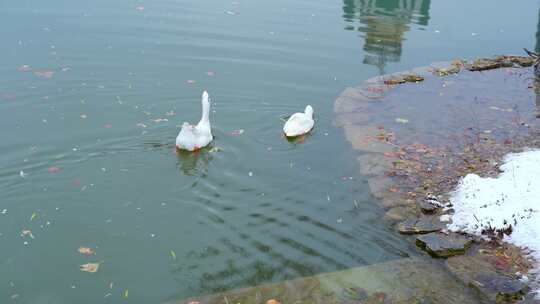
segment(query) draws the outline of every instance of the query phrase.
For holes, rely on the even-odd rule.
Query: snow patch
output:
[[[512,234],[503,236],[505,241],[530,251],[530,255],[536,260],[536,269],[531,273],[536,274],[536,294],[540,297],[540,176],[540,150],[533,150],[520,153],[507,154],[503,164],[500,168],[502,172],[497,178],[483,178],[475,174],[469,174],[462,179],[450,197],[450,202],[456,212],[452,215],[452,223],[447,226],[450,231],[458,231],[481,236],[482,231],[488,229],[505,229],[512,225]]]

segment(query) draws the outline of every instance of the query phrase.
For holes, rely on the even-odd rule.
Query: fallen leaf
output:
[[[173,260],[176,260],[176,255],[175,251],[171,250],[170,253]]]
[[[81,265],[80,266],[80,270],[84,272],[95,273],[98,271],[100,264],[101,263],[89,263]]]
[[[50,173],[58,173],[60,170],[60,168],[56,166],[53,166],[49,167],[47,171]]]
[[[37,213],[35,212],[33,212],[30,218],[30,221],[34,220],[37,216]]]
[[[34,237],[31,231],[32,230],[27,229],[26,230],[22,230],[21,232],[21,236],[28,236],[33,239],[34,239]]]
[[[53,77],[55,72],[52,70],[37,70],[39,71],[34,71],[34,75],[40,78],[49,79]]]
[[[398,123],[402,123],[404,124],[409,123],[409,120],[402,118],[397,118],[394,120]]]
[[[244,129],[239,129],[237,130],[233,130],[230,134],[234,136],[242,135],[244,133]]]
[[[129,290],[127,289],[126,289],[123,294],[124,299],[125,298],[128,298],[129,294]]]
[[[267,301],[266,304],[281,304],[280,302],[274,299],[271,299]]]
[[[24,65],[20,66],[17,70],[23,72],[31,71],[33,69],[28,65]]]
[[[394,193],[399,192],[399,188],[395,187],[396,186],[393,186],[389,187],[388,191],[389,189],[389,191]]]
[[[91,255],[95,253],[94,250],[88,247],[82,247],[82,246],[78,248],[78,252],[82,254],[89,255]]]

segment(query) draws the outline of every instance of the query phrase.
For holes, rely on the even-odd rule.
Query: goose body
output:
[[[296,113],[289,117],[283,128],[284,133],[288,137],[293,137],[302,135],[308,133],[314,126],[313,112],[313,108],[309,105],[307,105],[303,113]]]
[[[211,131],[211,127],[209,119],[209,113],[210,109],[209,96],[205,90],[202,95],[202,115],[201,119],[197,125],[192,125],[186,122],[184,122],[180,131],[176,139],[176,148],[182,150],[193,151],[197,150],[206,146],[212,142],[213,138]]]

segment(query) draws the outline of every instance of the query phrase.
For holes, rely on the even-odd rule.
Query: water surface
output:
[[[39,303],[149,303],[376,263],[409,255],[416,252],[384,223],[362,176],[357,173],[356,154],[332,123],[333,100],[346,86],[353,86],[372,76],[453,58],[520,52],[522,47],[535,48],[539,9],[535,0],[511,3],[500,1],[283,1],[90,1],[0,1],[0,126],[1,130],[0,183],[0,298],[2,302]],[[204,88],[211,93],[215,152],[175,155],[173,141],[183,121],[196,121],[200,115],[200,94]],[[303,109],[308,102],[315,108],[317,127],[303,142],[289,142],[281,137],[282,117]],[[97,274],[80,272],[79,264],[102,262]],[[76,251],[81,246],[93,247],[97,254],[86,257]],[[33,238],[21,233],[31,229]]]

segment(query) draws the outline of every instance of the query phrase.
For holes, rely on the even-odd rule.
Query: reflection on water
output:
[[[213,151],[211,147],[205,148],[195,152],[183,151],[177,151],[178,165],[183,174],[188,175],[194,175],[201,171],[205,171],[209,163],[213,158],[211,154]]]
[[[352,30],[357,30],[362,32],[365,40],[364,47],[365,54],[363,62],[377,67],[380,74],[384,74],[384,68],[388,62],[396,62],[400,61],[405,32],[409,31],[411,23],[423,26],[428,26],[429,14],[430,0],[403,0],[399,1],[385,0],[344,0],[343,11],[343,17],[349,24],[345,29]],[[360,24],[356,29],[354,24],[357,18]]]
[[[540,52],[540,11],[539,9],[538,16],[537,29],[535,38],[536,38],[535,50],[536,52]]]

